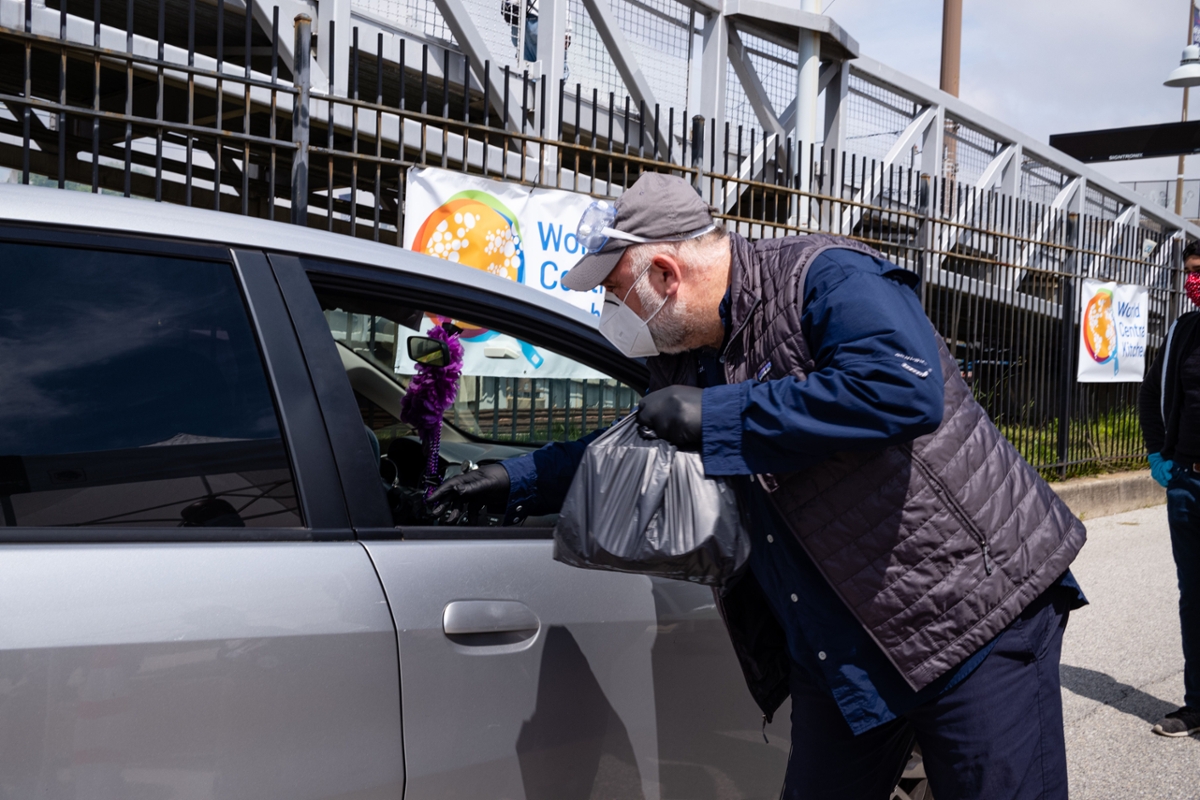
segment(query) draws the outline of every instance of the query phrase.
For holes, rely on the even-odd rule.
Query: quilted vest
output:
[[[1065,571],[1085,542],[1086,529],[992,423],[963,380],[956,362],[931,324],[930,334],[938,339],[944,383],[944,417],[936,431],[905,444],[878,450],[837,453],[813,468],[791,473],[757,476],[780,515],[827,581],[913,689],[920,689],[967,658],[1006,627]],[[790,375],[802,380],[816,367],[801,329],[805,279],[811,261],[828,249],[844,248],[883,258],[872,248],[845,238],[816,234],[751,242],[732,234],[731,332],[723,356],[727,382],[776,379]],[[778,649],[782,638],[759,629],[763,603],[755,613],[730,607],[739,593],[718,594],[718,601],[754,694],[769,716],[781,697],[779,683],[781,670],[766,663],[783,655],[764,652],[764,643]],[[696,384],[696,354],[651,358],[652,389],[675,383]]]

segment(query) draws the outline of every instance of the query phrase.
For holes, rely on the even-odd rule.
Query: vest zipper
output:
[[[990,547],[986,537],[975,525],[953,495],[922,459],[914,453],[910,444],[904,446],[909,450],[914,462],[942,500],[946,503],[952,514],[975,541],[981,549],[986,576],[992,575],[994,567],[990,552]]]

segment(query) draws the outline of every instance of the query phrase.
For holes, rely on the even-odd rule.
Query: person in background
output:
[[[1166,342],[1143,381],[1139,398],[1140,419],[1153,477],[1167,489],[1167,513],[1180,595],[1179,606],[1184,660],[1185,704],[1158,721],[1151,730],[1164,736],[1181,737],[1200,731],[1200,310],[1183,313],[1170,327]],[[1184,249],[1185,293],[1192,305],[1200,306],[1200,241],[1193,241]]]
[[[525,6],[524,39],[522,57],[524,61],[531,62],[538,61],[538,34],[539,0],[524,0]],[[516,47],[520,42],[520,0],[502,0],[501,10],[504,21],[509,24],[512,43]],[[572,26],[568,16],[564,51],[570,50],[572,36]],[[565,60],[565,51],[563,81],[570,77],[570,69]]]
[[[532,62],[537,60],[538,0],[523,0],[525,5],[524,36],[523,51],[521,55],[524,61]],[[516,47],[520,41],[520,27],[521,21],[520,6],[521,0],[502,0],[501,10],[504,21],[510,25],[512,44]]]
[[[1059,670],[1062,638],[1069,612],[1086,602],[1067,568],[1085,541],[1085,528],[993,425],[960,376],[960,369],[923,312],[916,290],[920,279],[859,242],[823,234],[752,242],[722,229],[689,183],[677,177],[647,172],[613,204],[596,202],[585,212],[577,233],[589,253],[562,278],[573,291],[606,288],[600,330],[625,356],[647,359],[652,383],[637,412],[639,423],[678,447],[699,450],[707,474],[733,480],[752,540],[749,569],[714,595],[752,695],[768,721],[785,698],[792,698],[792,743],[783,796],[792,800],[887,800],[916,741],[920,745],[932,792],[940,800],[1066,800],[1068,787]],[[558,511],[592,434],[449,479],[431,498],[431,503],[478,502],[506,510],[508,518]]]

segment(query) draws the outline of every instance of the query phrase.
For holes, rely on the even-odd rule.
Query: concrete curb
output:
[[[1084,520],[1145,508],[1166,503],[1165,489],[1152,478],[1149,470],[1073,479],[1050,485],[1076,516]]]

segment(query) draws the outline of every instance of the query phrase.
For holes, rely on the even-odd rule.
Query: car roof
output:
[[[19,223],[158,237],[332,259],[427,277],[484,290],[534,306],[594,329],[598,325],[595,316],[549,294],[482,271],[394,246],[342,234],[230,213],[145,200],[34,186],[0,184],[0,223]]]

